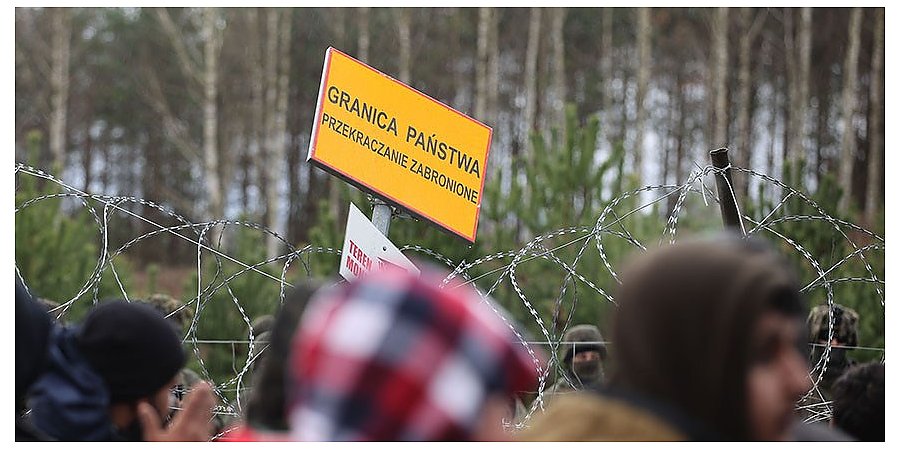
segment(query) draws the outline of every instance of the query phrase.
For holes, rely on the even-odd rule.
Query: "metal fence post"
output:
[[[728,228],[732,228],[743,235],[744,231],[742,220],[738,211],[736,193],[732,179],[730,161],[727,148],[723,147],[709,152],[711,157],[713,166],[716,170],[715,175],[721,213],[724,225]]]

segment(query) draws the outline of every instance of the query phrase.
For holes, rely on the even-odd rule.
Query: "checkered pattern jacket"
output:
[[[381,272],[368,275],[351,283],[320,292],[311,302],[294,337],[290,363],[291,381],[289,410],[292,438],[305,441],[438,441],[471,440],[478,427],[487,399],[494,394],[511,399],[515,392],[535,389],[539,370],[507,325],[476,293],[467,287],[442,289],[437,287],[440,279],[426,272],[418,279],[406,274]]]

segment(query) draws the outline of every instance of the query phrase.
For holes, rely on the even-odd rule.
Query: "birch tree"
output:
[[[645,98],[649,89],[649,84],[651,64],[651,46],[650,9],[645,7],[637,8],[637,22],[638,28],[637,32],[638,60],[638,76],[636,96],[636,120],[635,127],[636,133],[633,153],[634,171],[638,185],[643,185],[643,162],[645,125],[648,112],[645,106]]]
[[[411,17],[409,8],[400,8],[397,13],[398,17],[399,56],[399,80],[404,83],[409,84],[411,80],[410,68],[411,66]]]
[[[487,106],[485,119],[491,127],[498,127],[499,96],[500,88],[500,66],[498,34],[500,9],[494,8],[490,8],[490,15],[488,33],[487,83]]]
[[[839,204],[839,209],[843,212],[848,212],[852,195],[852,185],[853,171],[856,159],[856,129],[853,123],[853,119],[856,111],[857,77],[857,65],[859,54],[862,9],[856,6],[851,13],[849,23],[849,42],[844,63],[843,76],[844,80],[843,85],[842,101],[843,109],[842,114],[843,128],[840,163],[839,168],[839,182],[843,189],[842,195]]]
[[[357,56],[360,61],[367,62],[369,58],[370,37],[369,28],[369,7],[359,7],[357,17],[359,30],[357,47],[358,51]]]
[[[219,175],[220,171],[219,162],[217,106],[218,90],[218,59],[224,28],[219,27],[220,16],[218,10],[214,8],[204,9],[202,15],[202,56],[198,57],[188,45],[165,8],[157,8],[156,14],[164,32],[167,36],[174,49],[182,71],[188,79],[191,92],[200,98],[203,113],[201,154],[194,151],[198,147],[190,139],[185,127],[167,108],[160,87],[156,87],[156,98],[153,102],[156,110],[162,116],[165,128],[169,130],[167,137],[183,150],[183,154],[199,159],[203,170],[205,192],[207,201],[205,214],[207,218],[219,219],[224,217],[223,189]],[[219,235],[214,228],[209,237],[214,243]]]
[[[488,59],[490,18],[491,12],[489,7],[480,7],[478,11],[477,40],[476,82],[475,103],[475,118],[479,120],[485,120],[488,98],[487,92],[488,88]]]
[[[65,168],[66,154],[66,142],[67,114],[69,87],[69,61],[71,34],[71,17],[68,8],[54,8],[51,13],[53,26],[52,49],[50,83],[52,110],[49,128],[50,148],[53,159],[53,170],[59,174]]]
[[[551,22],[550,39],[552,55],[551,59],[552,69],[552,91],[550,104],[551,108],[551,124],[561,132],[564,128],[564,122],[566,95],[565,49],[564,32],[566,9],[562,7],[555,7],[550,10],[551,14]]]
[[[601,43],[601,65],[600,69],[601,83],[600,89],[601,93],[601,97],[600,110],[603,114],[604,118],[602,125],[601,132],[605,134],[608,140],[611,135],[607,128],[611,128],[612,123],[610,111],[612,107],[612,102],[613,58],[613,32],[612,34],[613,23],[612,19],[613,13],[613,8],[604,8],[602,14]]]
[[[755,15],[751,9],[745,7],[740,10],[742,33],[740,37],[738,60],[738,81],[739,89],[737,106],[738,110],[737,124],[738,132],[737,141],[734,147],[737,152],[737,163],[739,167],[749,168],[751,159],[752,148],[751,137],[751,97],[753,90],[753,81],[751,77],[751,52],[753,43],[758,35],[767,14],[765,10],[760,10]],[[737,183],[738,193],[738,198],[746,198],[749,178],[745,176]]]
[[[790,163],[794,170],[798,170],[805,165],[806,157],[805,141],[808,134],[806,125],[809,99],[809,75],[811,60],[811,8],[802,8],[799,27],[795,37],[794,24],[794,13],[792,8],[785,8],[784,12],[785,46],[786,53],[785,60],[788,83],[788,116],[785,134],[785,159]],[[797,183],[804,183],[802,174]]]
[[[869,154],[865,214],[866,223],[872,226],[875,222],[877,213],[883,206],[881,195],[882,174],[885,170],[883,163],[883,153],[884,149],[882,144],[883,136],[881,128],[882,98],[883,94],[882,85],[882,80],[884,37],[884,8],[878,8],[876,12],[875,27],[873,34],[873,49],[871,63],[869,98],[870,103],[869,122],[869,129],[872,135],[869,139]]]
[[[283,234],[287,227],[281,217],[281,206],[285,197],[281,193],[279,187],[287,175],[286,167],[286,124],[288,89],[288,78],[290,67],[291,10],[287,9],[280,11],[272,7],[269,11],[269,24],[276,29],[270,29],[269,40],[270,62],[266,70],[271,70],[267,77],[269,84],[267,88],[267,102],[273,109],[268,129],[268,139],[271,157],[267,167],[270,184],[267,194],[267,223],[276,233]],[[280,241],[274,236],[267,234],[267,257],[272,258],[279,254]]]
[[[525,82],[524,131],[524,146],[526,155],[531,155],[532,149],[532,145],[530,135],[534,131],[538,97],[537,96],[537,62],[540,43],[541,24],[542,8],[536,7],[531,7],[530,14],[528,36],[526,51],[524,80]]]
[[[713,38],[714,42],[713,57],[714,112],[714,130],[712,148],[727,146],[727,96],[728,58],[728,8],[720,7],[715,12],[713,23]]]

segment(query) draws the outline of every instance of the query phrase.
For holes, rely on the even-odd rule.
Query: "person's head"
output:
[[[109,393],[111,418],[119,430],[136,425],[136,406],[139,401],[146,400],[159,412],[162,419],[168,413],[170,389],[175,385],[178,373],[185,363],[185,355],[180,341],[172,324],[165,319],[162,314],[149,305],[135,302],[113,301],[98,305],[88,313],[76,337],[76,345],[90,365],[103,380]]]
[[[294,340],[290,363],[293,386],[290,420],[293,437],[300,440],[325,441],[439,441],[508,439],[502,428],[502,420],[509,414],[508,400],[514,393],[533,389],[537,385],[538,369],[505,320],[491,309],[489,299],[481,298],[467,286],[440,289],[440,277],[425,270],[421,277],[391,272],[370,273],[353,282],[318,292],[304,314]]]
[[[848,346],[856,346],[858,342],[858,329],[859,315],[854,309],[835,303],[831,309],[826,305],[819,305],[810,310],[807,319],[807,324],[810,342],[821,344],[831,343],[835,345]],[[831,337],[829,340],[829,326],[831,326]]]
[[[563,344],[560,348],[560,360],[573,384],[578,387],[585,386],[603,379],[603,364],[606,357],[606,348],[601,334],[598,328],[593,325],[582,324],[570,328],[563,336]]]
[[[855,366],[849,369],[836,381],[832,390],[833,398],[833,424],[861,441],[885,441],[885,365],[875,362]]]
[[[677,409],[690,419],[725,439],[787,440],[795,403],[809,387],[806,360],[800,350],[803,340],[803,308],[796,282],[788,267],[778,255],[758,241],[723,236],[716,239],[690,241],[667,246],[639,256],[624,270],[615,300],[618,304],[613,324],[614,364],[613,385],[638,392]]]
[[[807,326],[809,334],[809,341],[813,346],[810,356],[810,361],[812,365],[819,367],[824,364],[823,384],[822,388],[830,390],[832,384],[844,371],[850,363],[848,356],[848,347],[858,346],[858,328],[859,316],[857,312],[850,308],[834,303],[832,309],[827,305],[819,305],[812,309],[807,318]],[[827,362],[823,361],[828,346],[830,346]]]

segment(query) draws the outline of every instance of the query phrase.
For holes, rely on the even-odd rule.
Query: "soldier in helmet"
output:
[[[850,367],[857,363],[847,356],[848,348],[858,346],[858,330],[859,316],[857,312],[843,305],[833,304],[833,331],[830,341],[828,335],[830,318],[828,305],[819,305],[810,311],[807,322],[809,330],[809,341],[814,345],[811,354],[811,365],[816,366],[821,359],[827,347],[832,346],[820,386],[826,393],[830,393],[833,383]]]
[[[590,385],[603,382],[604,377],[603,364],[606,358],[606,348],[603,342],[603,338],[598,328],[593,325],[584,324],[574,326],[566,332],[559,350],[559,357],[562,373],[557,382],[544,391],[545,395],[549,394],[553,395],[576,391],[580,390]]]

